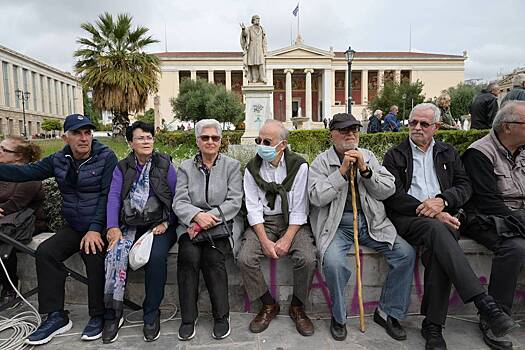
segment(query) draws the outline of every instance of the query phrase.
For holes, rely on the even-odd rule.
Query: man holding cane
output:
[[[343,341],[346,337],[347,285],[351,272],[347,255],[354,243],[354,216],[352,204],[350,170],[354,163],[358,170],[355,179],[356,204],[358,223],[358,240],[360,244],[371,248],[385,255],[390,268],[381,296],[379,305],[374,315],[374,321],[383,327],[391,337],[397,340],[406,340],[406,332],[397,320],[404,319],[409,306],[412,275],[415,253],[414,249],[397,234],[393,225],[387,217],[381,201],[387,198],[395,192],[394,178],[385,168],[380,165],[373,153],[365,149],[358,148],[360,124],[351,114],[339,113],[334,116],[330,124],[330,129],[333,146],[315,158],[309,170],[308,188],[311,205],[310,219],[322,268],[332,299],[332,318],[330,330],[335,340]]]

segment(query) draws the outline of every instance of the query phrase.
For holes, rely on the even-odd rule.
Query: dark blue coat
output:
[[[62,210],[62,215],[72,229],[80,233],[91,231],[102,233],[106,220],[106,203],[112,177],[112,173],[117,163],[117,158],[111,149],[95,140],[92,141],[92,151],[89,157],[79,165],[77,170],[69,145],[67,145],[61,150],[37,162],[23,165],[5,164],[0,164],[0,181],[22,182],[36,180],[43,180],[47,178],[54,177],[57,183],[63,199]]]

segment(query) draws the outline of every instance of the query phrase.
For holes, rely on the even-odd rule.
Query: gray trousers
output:
[[[288,254],[293,262],[293,275],[294,281],[293,294],[304,304],[306,304],[313,277],[317,264],[313,235],[309,224],[304,224],[297,232],[292,242]],[[254,231],[250,226],[245,232],[238,258],[241,275],[248,296],[252,301],[259,298],[268,291],[268,287],[263,275],[260,264],[261,260],[264,256],[259,239]],[[264,226],[267,236],[271,241],[275,242],[285,234],[287,229],[282,215],[272,215],[263,217],[265,221]]]

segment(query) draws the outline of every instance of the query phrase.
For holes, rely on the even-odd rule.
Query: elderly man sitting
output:
[[[502,307],[506,313],[510,314],[519,274],[525,263],[525,101],[509,101],[497,114],[493,123],[493,127],[489,134],[472,144],[462,157],[465,167],[473,185],[473,196],[466,206],[468,221],[462,233],[470,237],[494,252],[488,292]],[[485,343],[493,349],[512,349],[512,341],[499,337],[495,337],[487,324],[486,318],[482,315],[479,320]]]

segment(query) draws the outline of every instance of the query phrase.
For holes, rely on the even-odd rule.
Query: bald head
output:
[[[260,132],[262,132],[266,134],[271,134],[276,138],[280,140],[288,140],[289,134],[289,132],[280,121],[273,119],[267,119],[261,128]]]

